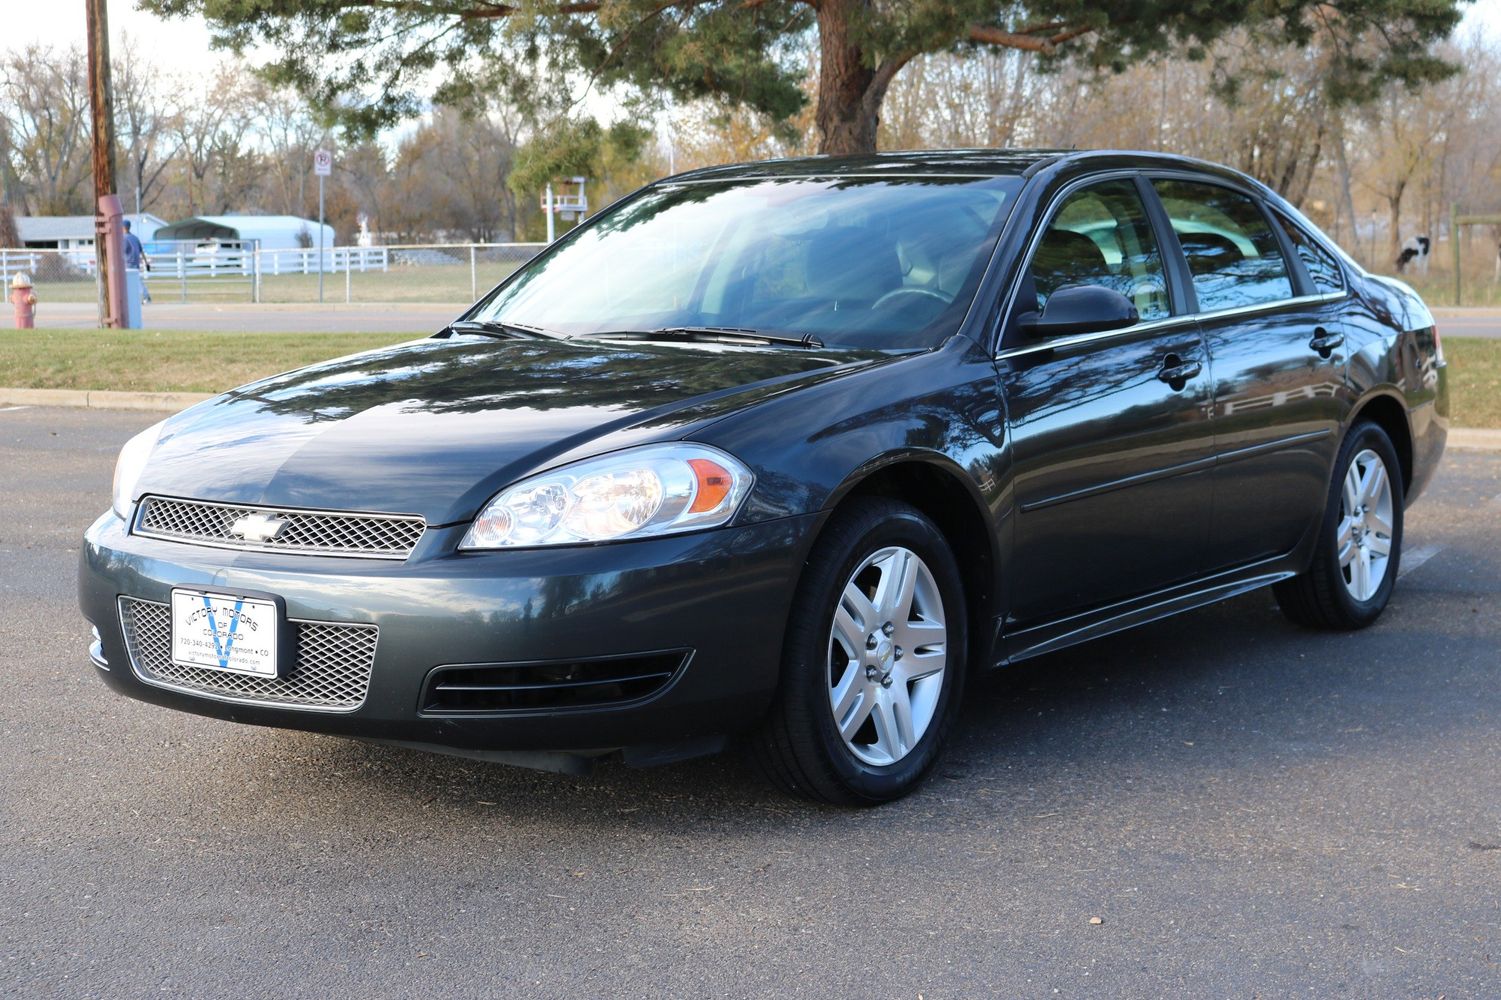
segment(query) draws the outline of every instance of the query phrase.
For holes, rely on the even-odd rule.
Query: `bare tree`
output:
[[[213,188],[226,172],[226,156],[235,162],[227,166],[232,173],[239,166],[240,152],[245,146],[246,72],[236,64],[224,64],[184,101],[182,112],[174,119],[172,133],[178,144],[179,177],[187,215],[200,214],[225,201]]]
[[[506,183],[516,145],[503,118],[489,112],[467,112],[439,106],[428,121],[398,147],[396,171],[403,210],[391,217],[401,230],[449,234],[484,242],[514,236],[516,216],[514,197]],[[414,213],[426,222],[407,221]]]
[[[279,213],[306,216],[309,212],[309,179],[313,154],[329,137],[329,130],[313,117],[305,101],[288,88],[278,88],[259,80],[252,90],[250,98],[256,133],[266,156],[264,184],[267,202]]]
[[[9,194],[29,214],[92,214],[91,180],[88,139],[88,95],[83,54],[75,47],[63,51],[37,44],[10,53],[0,65],[0,115],[6,119],[9,133],[7,148],[13,175],[19,179],[18,190]]]
[[[155,63],[138,55],[138,49],[127,36],[118,48],[113,71],[113,85],[117,135],[126,166],[124,182],[129,186],[122,193],[128,199],[133,197],[135,207],[143,210],[160,190],[180,144],[177,126],[180,113],[175,104],[175,87],[165,80]]]

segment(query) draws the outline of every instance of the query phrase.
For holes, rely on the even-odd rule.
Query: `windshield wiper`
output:
[[[493,320],[482,320],[470,319],[453,321],[446,326],[444,332],[454,332],[494,337],[498,339],[533,339],[537,338],[564,339],[561,334],[531,325]]]
[[[768,333],[749,328],[702,326],[674,326],[642,331],[629,330],[609,331],[588,334],[582,336],[600,339],[620,339],[699,340],[723,343],[754,343],[777,344],[810,348],[823,348],[823,342],[813,335],[791,336]]]

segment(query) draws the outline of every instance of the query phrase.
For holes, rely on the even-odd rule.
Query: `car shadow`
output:
[[[1392,714],[1377,673],[1405,692],[1406,683],[1382,666],[1380,630],[1399,626],[1403,611],[1395,605],[1381,627],[1334,637],[1286,624],[1265,590],[1027,662],[972,682],[949,748],[930,781],[911,797],[875,811],[814,806],[788,798],[772,788],[743,750],[642,771],[607,762],[586,777],[553,774],[351,740],[273,730],[238,730],[230,754],[279,758],[276,775],[261,780],[265,792],[309,795],[309,778],[321,785],[311,796],[353,823],[368,810],[423,810],[434,836],[464,837],[469,829],[501,823],[553,823],[616,830],[622,825],[656,832],[711,827],[751,834],[792,824],[834,830],[935,822],[958,797],[1002,826],[1011,812],[1034,816],[1081,808],[1081,794],[1098,810],[1142,790],[1207,782],[1260,780],[1291,762],[1342,752],[1351,741],[1400,738],[1402,733],[1370,723]]]

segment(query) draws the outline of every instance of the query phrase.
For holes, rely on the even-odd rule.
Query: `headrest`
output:
[[[1033,258],[1032,272],[1042,294],[1046,295],[1064,284],[1102,284],[1113,276],[1103,253],[1095,242],[1083,234],[1063,229],[1050,229],[1044,236]]]
[[[1179,241],[1186,257],[1190,272],[1195,276],[1220,272],[1245,259],[1244,255],[1233,240],[1220,234],[1207,232],[1179,233]]]

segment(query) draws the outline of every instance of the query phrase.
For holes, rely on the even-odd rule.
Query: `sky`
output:
[[[148,53],[162,53],[164,63],[187,72],[211,72],[222,54],[210,50],[208,30],[200,18],[164,20],[136,9],[133,0],[110,0],[109,9],[112,48],[125,44],[121,36],[128,37],[132,46]],[[62,0],[55,3],[13,3],[0,24],[0,51],[12,50],[33,42],[62,46],[76,44],[82,47],[85,41],[85,0]],[[1478,0],[1467,9],[1465,28],[1480,27],[1493,37],[1501,39],[1501,0]]]
[[[165,20],[135,9],[131,0],[111,0],[108,11],[112,49],[124,43],[124,37],[128,37],[133,47],[148,53],[161,53],[165,61],[188,70],[211,69],[222,56],[209,50],[209,32],[200,18]],[[62,0],[55,3],[24,3],[7,12],[0,47],[10,51],[35,41],[62,48],[73,43],[82,48],[86,43],[85,0]]]

